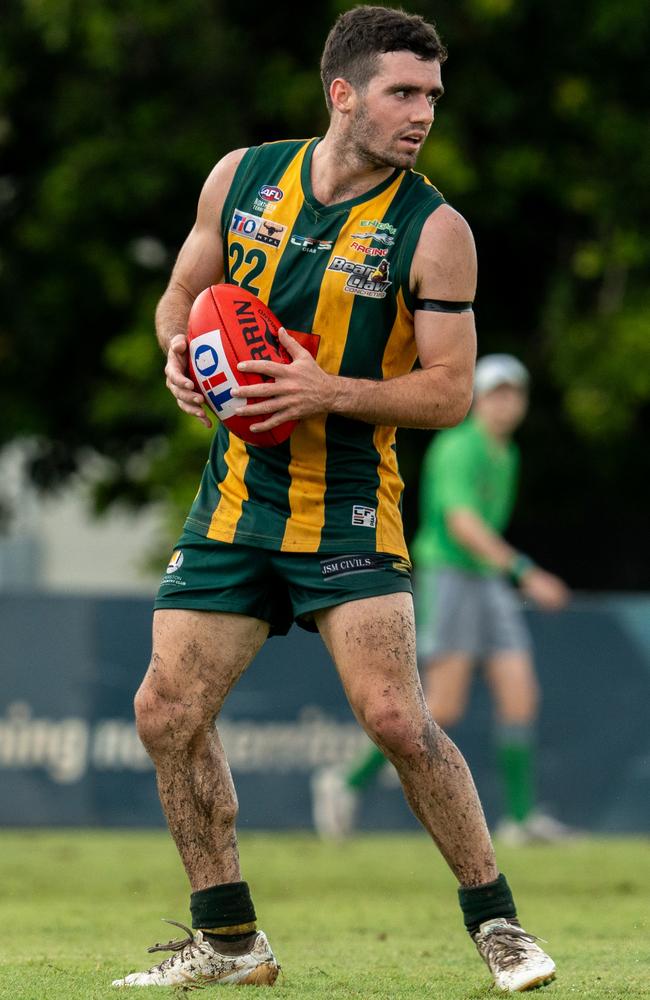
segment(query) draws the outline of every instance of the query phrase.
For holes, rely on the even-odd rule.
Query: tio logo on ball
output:
[[[198,384],[211,408],[223,419],[232,416],[241,405],[237,399],[232,397],[232,391],[238,384],[228,363],[218,328],[190,340],[191,360]]]

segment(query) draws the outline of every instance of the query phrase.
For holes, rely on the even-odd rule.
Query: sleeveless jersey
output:
[[[224,206],[221,222],[224,246],[225,280],[250,290],[266,302],[287,328],[315,333],[319,338],[317,362],[326,372],[349,377],[379,380],[409,373],[416,358],[409,274],[413,255],[425,220],[445,199],[425,177],[410,170],[396,170],[374,189],[346,202],[323,206],[313,195],[310,178],[311,160],[318,138],[307,141],[282,141],[248,149],[237,169]],[[213,539],[291,552],[385,552],[408,559],[401,521],[402,483],[395,454],[395,429],[329,414],[302,420],[285,443],[267,449],[247,444],[218,425],[200,487],[185,527]]]

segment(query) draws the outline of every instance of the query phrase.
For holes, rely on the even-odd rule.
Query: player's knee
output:
[[[184,701],[171,700],[162,696],[154,687],[144,682],[135,696],[134,705],[137,732],[141,741],[150,755],[155,757],[166,752],[179,751],[190,744],[204,721],[190,704],[190,700]]]
[[[370,708],[365,714],[365,725],[368,732],[390,758],[394,759],[403,759],[421,752],[420,732],[411,716],[400,707],[383,705],[375,708]]]

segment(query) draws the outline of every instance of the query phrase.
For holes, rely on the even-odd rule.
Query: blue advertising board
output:
[[[151,616],[149,600],[17,594],[0,596],[0,626],[2,637],[2,688],[0,698],[0,824],[13,826],[48,825],[156,826],[164,823],[158,801],[152,765],[134,730],[132,701],[149,659]],[[557,817],[588,830],[604,832],[650,832],[650,598],[582,598],[560,615],[528,612],[544,699],[539,730],[539,797]],[[311,824],[310,777],[319,766],[350,762],[368,743],[347,705],[334,667],[319,637],[294,628],[287,637],[269,640],[232,693],[218,723],[239,794],[241,828],[308,828]],[[470,763],[490,824],[498,819],[501,809],[500,788],[492,765],[490,704],[478,673],[468,714],[451,733]],[[405,804],[393,770],[389,768],[363,799],[360,827],[370,829],[414,829],[417,825]]]

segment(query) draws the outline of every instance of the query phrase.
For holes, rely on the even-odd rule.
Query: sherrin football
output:
[[[250,429],[252,423],[263,422],[264,416],[251,417],[233,415],[241,406],[243,401],[232,396],[232,389],[238,385],[255,385],[269,380],[268,376],[242,372],[237,369],[238,362],[248,360],[264,360],[287,364],[293,360],[279,342],[278,331],[282,324],[268,307],[252,293],[236,285],[224,283],[206,288],[198,295],[191,309],[188,326],[189,360],[189,374],[208,405],[230,431],[248,443],[264,447],[280,444],[290,436],[298,421],[288,421],[268,431],[255,433]],[[318,338],[312,335],[287,331],[315,356]]]

